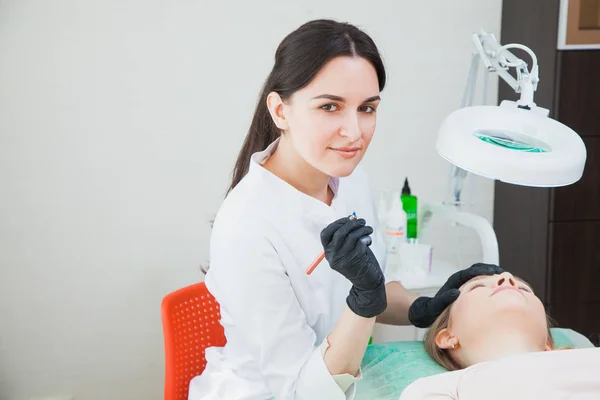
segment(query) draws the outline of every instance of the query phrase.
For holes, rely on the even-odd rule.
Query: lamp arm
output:
[[[525,108],[530,108],[536,104],[533,101],[533,94],[537,87],[539,80],[539,69],[536,55],[529,47],[519,44],[514,44],[500,45],[493,34],[482,31],[472,36],[476,52],[490,73],[495,72],[517,93],[521,93],[521,99],[517,102],[520,107]],[[517,48],[526,51],[532,59],[532,67],[530,72],[528,69],[527,63],[510,52],[509,48]],[[515,67],[517,78],[515,79],[507,70],[511,67]]]
[[[421,237],[427,236],[430,221],[434,214],[445,218],[464,226],[474,229],[477,233],[480,239],[483,255],[482,261],[485,263],[499,265],[499,251],[497,238],[492,226],[488,220],[480,216],[471,213],[459,211],[440,205],[436,205],[424,203],[421,207],[421,212],[419,224],[422,232]]]

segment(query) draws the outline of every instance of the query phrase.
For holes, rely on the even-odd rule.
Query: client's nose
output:
[[[505,285],[506,286],[517,286],[516,282],[513,276],[513,275],[508,272],[503,272],[502,274],[498,275],[496,284],[499,286]]]

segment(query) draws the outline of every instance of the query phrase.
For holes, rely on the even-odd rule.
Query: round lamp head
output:
[[[539,112],[539,107],[529,110],[517,108],[512,102],[505,102],[500,106],[478,106],[461,108],[448,116],[441,125],[436,146],[439,154],[454,165],[475,174],[513,184],[527,186],[551,187],[564,186],[577,182],[582,176],[587,156],[585,146],[580,136],[571,129]]]

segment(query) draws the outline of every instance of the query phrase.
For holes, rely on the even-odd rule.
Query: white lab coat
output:
[[[376,215],[367,178],[360,166],[348,177],[330,180],[330,185],[336,194],[330,206],[298,191],[265,169],[261,165],[275,149],[277,140],[264,151],[253,155],[249,172],[224,201],[214,222],[210,248],[210,268],[205,280],[208,288],[220,304],[227,343],[223,348],[206,349],[207,366],[203,374],[190,382],[189,400],[261,400],[273,398],[280,400],[350,399],[354,397],[354,385],[344,393],[330,374],[323,360],[320,345],[332,330],[345,305],[351,285],[347,279],[330,268],[325,259],[309,277],[304,271],[323,249],[319,233],[330,223],[353,212],[376,228]],[[376,229],[371,247],[383,269],[385,264],[385,248],[380,230]]]

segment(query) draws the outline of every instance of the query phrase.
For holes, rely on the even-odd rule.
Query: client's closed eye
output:
[[[477,288],[481,287],[485,287],[485,285],[480,283],[476,283],[470,287],[469,291],[471,291]],[[533,293],[533,291],[528,287],[523,285],[519,285],[518,288],[527,292]]]

